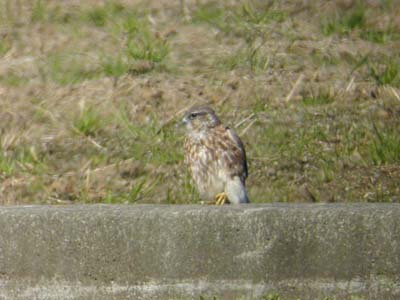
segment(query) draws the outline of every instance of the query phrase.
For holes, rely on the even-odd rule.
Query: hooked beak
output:
[[[188,121],[186,118],[183,118],[181,121],[177,122],[175,126],[176,128],[180,128],[187,125]]]

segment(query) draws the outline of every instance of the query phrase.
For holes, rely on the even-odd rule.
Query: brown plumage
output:
[[[227,200],[232,203],[236,204],[249,202],[245,186],[245,181],[248,174],[245,150],[242,142],[233,130],[223,125],[213,110],[206,106],[195,106],[188,110],[183,119],[183,123],[186,125],[187,133],[184,146],[185,152],[185,163],[188,165],[191,176],[202,198],[208,201],[215,199],[217,204],[222,204]]]

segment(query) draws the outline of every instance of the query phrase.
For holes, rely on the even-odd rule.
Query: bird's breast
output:
[[[214,148],[210,145],[208,141],[204,139],[198,139],[194,140],[188,139],[185,143],[185,161],[189,168],[192,178],[199,190],[200,194],[214,194],[223,191],[224,183],[221,179],[218,163],[217,154]]]

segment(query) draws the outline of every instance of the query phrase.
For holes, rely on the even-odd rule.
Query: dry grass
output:
[[[174,123],[182,109],[196,102],[211,103],[225,122],[240,132],[247,148],[250,171],[248,183],[250,197],[253,202],[288,201],[355,201],[400,202],[400,53],[400,7],[393,1],[331,1],[309,2],[283,1],[188,1],[184,17],[179,1],[84,1],[22,1],[0,0],[0,201],[5,204],[26,203],[134,203],[191,203],[199,200],[182,163],[182,134],[174,129]]]

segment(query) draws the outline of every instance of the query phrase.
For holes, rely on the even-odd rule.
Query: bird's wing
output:
[[[232,176],[238,176],[243,180],[247,178],[248,174],[248,170],[245,150],[244,145],[240,138],[239,137],[233,130],[228,127],[226,127],[226,133],[229,140],[232,146],[231,153],[233,163],[231,166]]]

